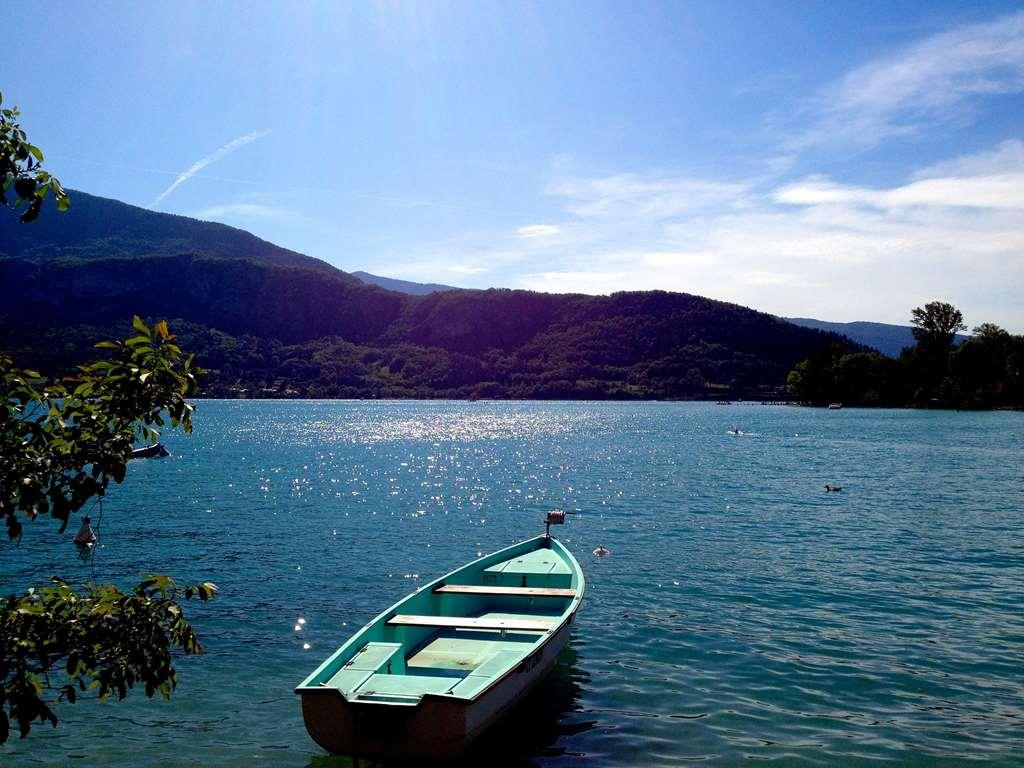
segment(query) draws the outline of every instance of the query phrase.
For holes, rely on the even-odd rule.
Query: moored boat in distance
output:
[[[828,405],[828,409],[831,410],[838,410],[843,408],[841,407],[843,407],[841,403],[835,402],[836,403],[831,403]]]
[[[388,758],[436,759],[457,755],[537,684],[554,667],[584,594],[585,580],[579,564],[566,547],[546,533],[471,562],[434,581],[385,610],[353,636],[297,687],[307,731],[320,746],[335,754]],[[547,523],[562,523],[565,513],[549,513]]]
[[[130,457],[131,459],[148,458],[162,458],[170,455],[169,451],[161,443],[157,443],[144,447],[133,449]]]

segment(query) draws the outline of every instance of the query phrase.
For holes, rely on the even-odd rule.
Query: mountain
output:
[[[791,323],[804,327],[845,336],[857,343],[877,350],[891,357],[898,357],[903,348],[916,345],[911,326],[858,321],[844,323],[823,321],[809,318],[791,318],[783,318]],[[956,341],[958,345],[969,337],[957,334]]]
[[[0,344],[20,362],[54,374],[96,356],[95,340],[124,337],[132,314],[168,319],[180,340],[211,373],[204,381],[205,394],[331,397],[676,398],[783,397],[787,371],[831,337],[740,306],[685,294],[651,291],[600,296],[547,294],[505,289],[445,291],[416,296],[369,285],[331,265],[273,245],[235,228],[150,211],[75,191],[71,212],[46,212],[35,225],[21,225],[14,216],[0,217],[0,282],[6,289],[0,310]]]
[[[911,327],[863,321],[857,321],[844,323],[823,321],[810,318],[783,317],[782,319],[797,325],[847,337],[858,344],[873,348],[891,357],[898,357],[903,348],[915,344]],[[411,295],[426,295],[432,293],[462,289],[441,284],[407,281],[378,276],[360,271],[351,273],[364,282]],[[957,344],[965,340],[967,336],[957,336]]]
[[[374,285],[390,290],[410,295],[424,295],[432,293],[456,290],[463,290],[457,287],[433,283],[420,283],[375,275],[362,271],[355,271],[350,274],[367,284]]]
[[[115,200],[95,196],[71,189],[73,208],[63,215],[54,211],[30,225],[23,225],[14,216],[0,216],[0,258],[12,258],[37,263],[49,263],[63,259],[83,261],[116,257],[171,256],[189,253],[227,258],[242,258],[273,264],[335,273],[351,282],[357,280],[324,262],[272,244],[242,230],[225,225],[177,215],[155,212]]]

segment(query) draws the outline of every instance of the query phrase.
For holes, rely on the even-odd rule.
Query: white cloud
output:
[[[519,237],[527,239],[544,238],[557,235],[562,231],[558,225],[544,224],[521,226],[517,231]]]
[[[875,189],[837,184],[824,177],[815,177],[782,187],[773,193],[775,202],[798,205],[860,204],[881,208],[893,208],[911,206],[923,206],[1024,209],[1024,173],[1003,173],[1005,174],[967,177],[926,178],[898,187],[887,189]]]
[[[480,264],[446,258],[429,258],[413,261],[388,262],[368,265],[364,270],[377,275],[395,278],[425,282],[436,282],[446,280],[446,275],[459,276],[470,276],[482,274],[488,272],[489,268]]]
[[[913,173],[913,179],[973,176],[985,176],[1015,173],[1019,174],[1024,173],[1024,141],[1012,139],[1001,143],[993,149],[959,157],[952,160],[937,163]]]
[[[270,131],[255,131],[239,137],[229,142],[214,152],[199,160],[179,175],[171,185],[156,197],[154,201],[150,204],[150,208],[155,208],[172,192],[204,168],[222,159],[242,147],[268,134]]]
[[[747,285],[760,287],[767,286],[779,286],[814,287],[803,275],[797,274],[755,270],[741,274],[738,278]]]
[[[228,219],[255,219],[279,221],[293,221],[296,216],[295,212],[256,203],[231,203],[211,206],[191,214],[194,218],[217,221]]]
[[[870,319],[906,323],[910,308],[940,296],[957,303],[972,323],[990,320],[1018,331],[1024,330],[1024,306],[1014,297],[1024,290],[1024,175],[1012,162],[1019,144],[1009,141],[987,152],[953,159],[931,168],[945,171],[940,177],[909,174],[906,183],[884,188],[867,188],[819,176],[775,188],[761,189],[755,182],[731,184],[735,197],[729,199],[715,182],[697,183],[691,178],[624,176],[573,180],[551,185],[565,200],[565,212],[575,218],[554,243],[537,243],[504,262],[514,285],[544,291],[597,293],[657,289],[681,291],[731,301],[780,314],[813,316],[835,320]],[[684,188],[714,189],[720,204],[695,209],[681,202],[650,204],[650,195],[672,194]]]
[[[716,260],[716,255],[710,251],[656,251],[638,254],[624,254],[628,258],[637,259],[647,266],[658,268],[668,268],[706,266],[712,265]]]
[[[581,293],[604,294],[626,289],[630,276],[625,272],[584,271],[548,271],[545,272],[523,274],[518,280],[518,287],[553,293]]]
[[[968,25],[935,35],[891,55],[879,58],[851,71],[823,92],[810,109],[812,124],[790,142],[793,147],[844,144],[872,146],[887,138],[914,134],[938,121],[968,118],[980,98],[1024,92],[1024,12],[1017,12],[986,23]]]
[[[665,219],[696,212],[716,206],[737,203],[748,188],[746,183],[724,182],[692,178],[670,178],[644,177],[637,174],[622,174],[608,177],[587,179],[581,178],[564,179],[549,186],[547,193],[568,199],[567,212],[586,219],[598,218]]]

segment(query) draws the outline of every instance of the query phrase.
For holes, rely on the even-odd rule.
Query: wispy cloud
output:
[[[773,195],[776,202],[797,205],[855,204],[883,208],[896,208],[912,206],[928,206],[1003,209],[1024,209],[1024,173],[1003,173],[972,177],[949,177],[927,178],[894,188],[876,189],[838,184],[825,177],[814,177],[777,189]]]
[[[214,152],[199,160],[182,173],[178,175],[172,184],[153,200],[149,208],[156,208],[166,197],[200,171],[206,167],[222,159],[242,147],[268,134],[270,131],[255,131],[239,137],[229,142]]]
[[[436,282],[440,280],[450,280],[446,275],[456,276],[455,278],[479,275],[489,271],[488,267],[475,263],[468,263],[464,260],[455,260],[444,258],[430,258],[414,261],[386,262],[369,265],[363,268],[372,274],[401,279],[408,279],[426,282]]]
[[[947,161],[939,162],[919,170],[912,175],[913,179],[938,178],[953,176],[986,176],[1010,173],[1024,174],[1024,142],[1016,138],[1002,142],[992,149],[958,157]]]
[[[559,234],[561,230],[559,226],[547,224],[539,224],[520,227],[517,231],[518,236],[525,239],[545,238],[554,236]]]
[[[710,207],[737,203],[748,187],[747,183],[718,181],[697,178],[677,177],[654,177],[635,174],[622,174],[601,178],[574,178],[564,179],[550,185],[547,190],[548,194],[566,198],[569,202],[567,211],[577,216],[588,218],[600,217],[626,219],[665,219],[696,212]]]
[[[938,121],[967,120],[981,97],[1024,92],[1024,10],[989,22],[963,26],[925,39],[902,50],[869,62],[851,71],[823,91],[805,114],[812,124],[797,133],[789,143],[795,148],[843,144],[873,146],[888,138],[915,134]]]
[[[765,186],[763,182],[703,182],[690,178],[624,176],[573,179],[551,185],[563,198],[567,221],[557,242],[525,250],[514,284],[535,290],[598,293],[661,288],[715,297],[782,314],[800,313],[834,320],[875,319],[905,323],[908,309],[937,296],[946,296],[960,305],[973,323],[989,320],[1024,331],[1024,309],[1009,296],[1024,283],[1024,229],[1019,225],[1024,204],[1024,145],[1014,139],[987,151],[948,160],[907,174],[906,183],[874,189],[815,175],[789,184]],[[708,190],[717,203],[706,206],[682,194],[683,189]]]
[[[241,219],[279,221],[293,221],[296,216],[295,212],[271,206],[255,203],[240,203],[242,202],[210,206],[191,214],[194,218],[217,221],[237,218]]]

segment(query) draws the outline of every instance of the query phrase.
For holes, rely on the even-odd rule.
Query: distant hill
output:
[[[362,271],[355,271],[350,274],[367,284],[374,285],[390,290],[410,295],[426,295],[432,293],[463,289],[442,284],[430,283],[420,283],[375,275]]]
[[[70,189],[72,208],[66,213],[49,212],[30,225],[23,225],[15,216],[0,216],[0,258],[14,258],[36,263],[48,263],[60,259],[90,260],[117,257],[172,256],[188,253],[226,258],[243,258],[277,265],[331,272],[355,282],[351,277],[320,260],[280,247],[260,239],[248,232],[222,224],[154,211]]]
[[[844,336],[859,344],[875,349],[891,357],[898,357],[903,348],[915,344],[911,327],[863,321],[843,323],[823,321],[809,318],[790,318],[782,317],[786,321],[804,327]],[[442,284],[413,282],[377,276],[365,272],[357,271],[352,274],[364,282],[411,295],[425,295],[433,293],[460,289]],[[957,344],[968,338],[958,335]]]
[[[36,224],[23,225],[13,216],[0,216],[0,282],[5,288],[0,309],[0,344],[20,362],[54,374],[95,356],[94,341],[126,335],[131,314],[168,319],[181,342],[211,373],[204,381],[205,394],[220,396],[585,398],[769,398],[783,396],[787,372],[830,337],[753,310],[692,295],[654,291],[595,296],[506,290],[453,290],[412,296],[368,284],[332,266],[266,242],[238,229],[146,210],[76,191],[68,214],[46,211]]]
[[[875,349],[891,357],[898,357],[903,348],[912,346],[916,343],[912,333],[912,326],[907,326],[861,321],[843,323],[837,322],[830,322],[807,318],[783,318],[799,326],[842,335],[858,343]],[[959,334],[956,338],[957,345],[969,337]]]

